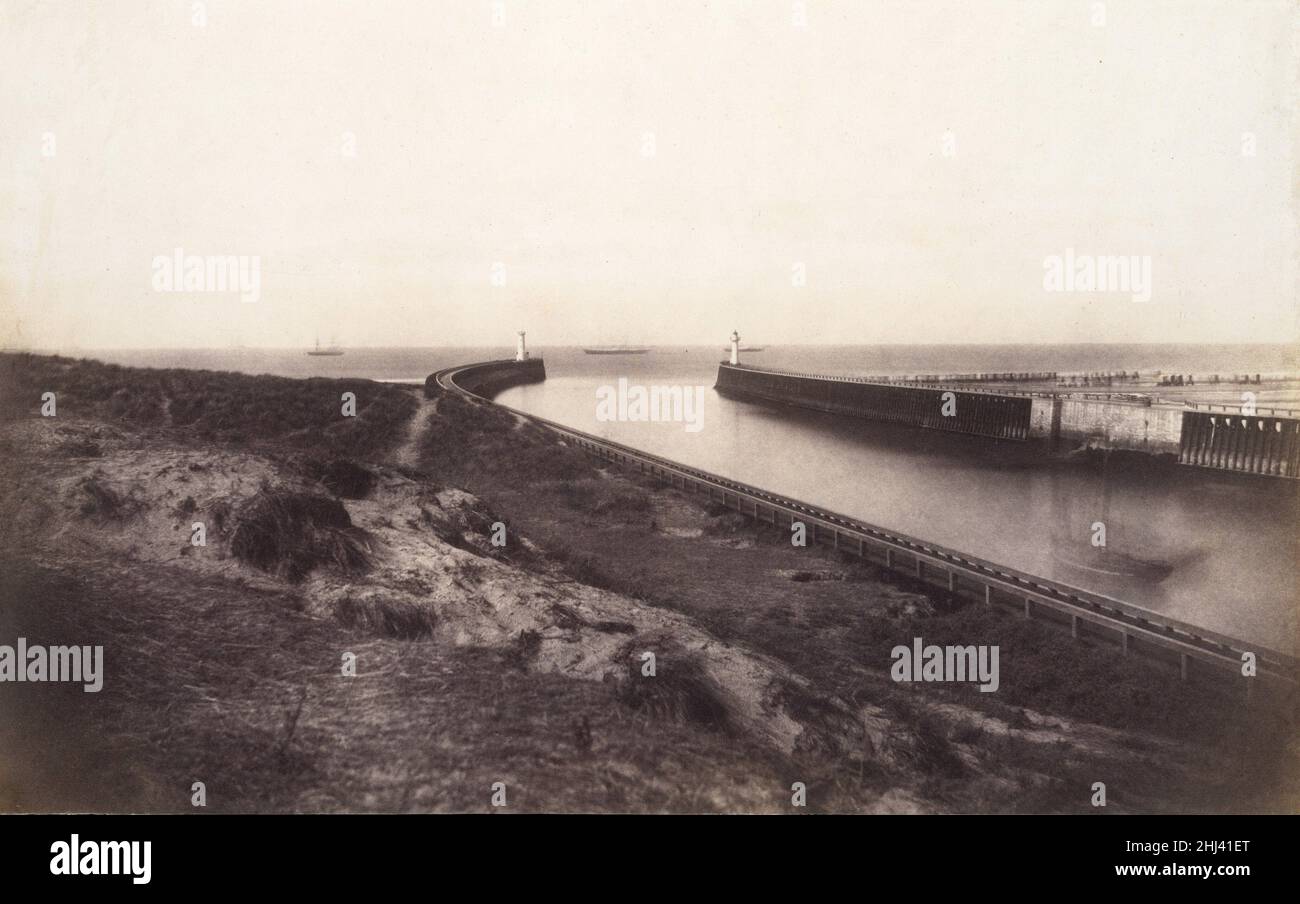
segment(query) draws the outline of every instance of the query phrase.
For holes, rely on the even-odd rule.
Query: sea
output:
[[[1296,562],[1300,483],[1169,465],[1153,466],[1096,455],[1042,463],[1004,455],[994,442],[722,398],[712,389],[724,344],[714,346],[658,346],[646,355],[588,356],[577,347],[536,347],[529,350],[546,361],[547,381],[506,390],[497,400],[521,410],[968,554],[1123,600],[1206,628],[1293,654],[1300,651]],[[1007,345],[769,346],[741,357],[748,364],[799,372],[882,375],[1031,371],[1074,373],[1141,370],[1184,374],[1297,373],[1296,348],[1286,345]],[[356,377],[395,382],[421,382],[438,367],[513,356],[513,347],[353,348],[340,357],[309,357],[302,349],[88,350],[64,353],[135,366],[196,368],[295,377]],[[606,420],[598,416],[598,399],[622,379],[629,385],[695,388],[702,403],[697,430],[683,423]],[[1098,522],[1104,524],[1107,548],[1131,558],[1171,566],[1168,576],[1107,574],[1094,568]],[[1258,405],[1300,408],[1299,382],[1286,389],[1260,389]],[[1207,401],[1239,405],[1240,389],[1224,386],[1200,396]]]

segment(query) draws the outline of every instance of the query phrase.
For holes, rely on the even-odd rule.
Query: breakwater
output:
[[[1182,414],[1179,460],[1184,464],[1270,476],[1296,477],[1300,472],[1300,420],[1269,415],[1196,411],[1187,411]]]
[[[1155,456],[1175,456],[1179,455],[1183,407],[1175,405],[1154,403],[1151,398],[1126,394],[1086,394],[1078,395],[1050,393],[1033,399],[1031,438],[1043,441],[1053,448],[1091,448],[1132,451]]]
[[[941,386],[914,386],[873,382],[864,378],[793,374],[722,363],[719,367],[715,390],[726,395],[791,405],[886,422],[1016,441],[1030,439],[1033,405],[1030,395],[988,392]]]
[[[721,362],[718,369],[716,391],[735,398],[802,407],[872,420],[1017,442],[1038,441],[1050,451],[1088,448],[1137,452],[1189,465],[1263,476],[1295,479],[1300,476],[1300,419],[1270,411],[1201,411],[1184,404],[1165,403],[1135,392],[1091,393],[976,388],[955,383],[919,384],[897,380],[882,383],[868,377],[851,377],[783,372]]]
[[[950,597],[1014,612],[1018,616],[1058,626],[1085,642],[1112,645],[1118,652],[1166,664],[1184,677],[1241,681],[1249,690],[1255,679],[1241,677],[1241,665],[1246,652],[1259,660],[1259,675],[1294,690],[1300,665],[1293,655],[1209,630],[1133,604],[999,564],[859,520],[579,430],[509,406],[499,406],[554,433],[568,445],[616,467],[646,475],[725,506],[753,520],[787,528],[796,521],[806,526],[810,542],[859,558]],[[472,396],[467,387],[481,385],[480,367],[499,368],[502,362],[440,370],[426,381],[447,391]],[[507,369],[517,364],[504,361]]]
[[[546,375],[543,358],[531,358],[522,361],[511,359],[487,362],[460,370],[459,387],[470,394],[488,399],[510,387],[545,381]],[[430,398],[437,394],[437,373],[425,378],[425,395]]]

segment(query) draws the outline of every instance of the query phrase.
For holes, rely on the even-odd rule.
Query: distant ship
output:
[[[332,344],[323,348],[320,344],[318,336],[314,349],[309,350],[305,353],[310,356],[341,356],[345,354],[344,350],[335,343],[330,343]]]
[[[765,346],[740,346],[738,349],[739,352],[761,352],[765,350]],[[724,347],[722,350],[726,352],[730,351],[729,347]]]
[[[643,346],[617,345],[619,346],[606,346],[582,347],[583,353],[594,355],[637,355],[649,353],[651,347]]]

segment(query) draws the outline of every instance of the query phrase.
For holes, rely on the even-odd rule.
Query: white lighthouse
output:
[[[525,331],[518,331],[517,334],[518,337],[515,361],[523,361],[528,358],[528,354],[526,350]]]
[[[733,330],[730,340],[730,364],[735,365],[739,364],[739,349],[740,337],[737,331]]]

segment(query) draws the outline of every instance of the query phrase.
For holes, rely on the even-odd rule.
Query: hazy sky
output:
[[[752,342],[1295,341],[1297,324],[1297,96],[1300,6],[1286,2],[957,2],[576,2],[537,0],[59,2],[3,1],[0,18],[0,340],[42,347],[300,345],[335,334],[344,345],[506,344],[520,327],[539,345],[591,342],[718,343],[735,327]],[[233,293],[156,293],[152,261],[180,246],[188,254],[260,257],[260,299],[246,304]],[[1045,292],[1044,259],[1070,248],[1078,255],[1150,256],[1152,300],[1142,304],[1123,292]]]

